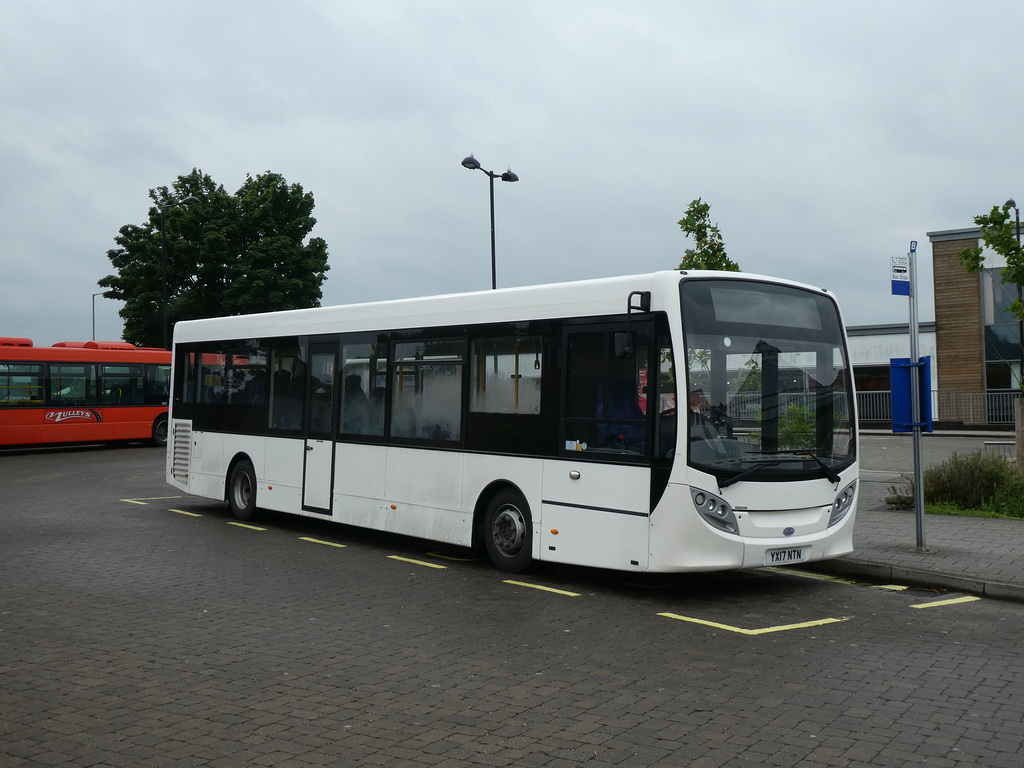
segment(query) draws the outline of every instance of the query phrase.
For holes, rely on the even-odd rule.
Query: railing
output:
[[[950,390],[933,390],[931,394],[933,420],[971,425],[1012,425],[1014,421],[1014,401],[1023,394],[1018,390],[1000,390],[983,393],[963,393]],[[887,391],[866,391],[857,393],[859,421],[892,421],[891,393]]]
[[[933,422],[949,422],[967,425],[986,425],[991,426],[1010,425],[1014,424],[1014,401],[1023,394],[1020,390],[1001,390],[984,393],[962,393],[950,390],[932,390],[931,394]],[[879,391],[863,391],[857,393],[858,418],[862,422],[892,422],[892,399],[890,390]],[[761,401],[760,395],[735,395],[729,400],[728,415],[739,420],[757,421],[760,417]],[[815,407],[815,396],[810,393],[780,393],[778,401],[779,413],[784,413],[789,406]],[[845,413],[845,399],[838,393],[834,401],[837,415]],[[704,396],[703,401],[705,413],[710,410],[710,401]]]
[[[1006,425],[1014,423],[1014,401],[1023,394],[1018,390],[998,390],[985,393],[960,393],[946,390],[939,392],[936,414],[936,418],[946,421],[954,421],[970,424]]]
[[[762,399],[760,394],[749,394],[745,395],[734,395],[729,399],[728,416],[741,421],[759,421],[761,416]],[[777,404],[780,414],[785,414],[787,410],[792,407],[812,410],[817,407],[817,395],[813,393],[779,393]],[[849,418],[846,399],[843,393],[833,393],[833,407],[837,418]],[[710,401],[706,396],[702,398],[705,412],[712,410]]]
[[[858,416],[860,421],[892,421],[892,400],[890,391],[866,391],[857,393]]]

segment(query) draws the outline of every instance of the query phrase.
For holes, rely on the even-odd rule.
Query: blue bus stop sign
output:
[[[919,427],[925,432],[933,432],[933,422],[930,385],[930,356],[923,356],[918,363],[912,363],[910,358],[891,358],[890,363],[890,373],[892,408],[893,433],[904,433],[911,432],[915,426]],[[912,400],[913,368],[919,369],[919,383],[920,421],[915,423],[913,419]]]

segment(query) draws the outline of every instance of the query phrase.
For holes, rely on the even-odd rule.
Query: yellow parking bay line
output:
[[[299,537],[299,539],[303,541],[325,545],[340,548],[344,548],[348,545],[307,537]]]
[[[398,556],[388,556],[389,559],[405,562],[435,569],[447,569],[447,566]]]
[[[877,584],[847,579],[831,575],[805,571],[789,568],[767,566],[758,570],[768,571],[807,579],[824,581],[855,586],[869,587],[874,588],[893,591],[904,591],[908,589],[908,586],[887,584]]]
[[[257,531],[266,531],[266,528],[259,527],[239,522],[229,521],[227,524],[239,527]]]
[[[568,591],[545,586],[512,580],[505,580],[504,583],[512,585],[525,587],[558,594],[565,596],[577,597],[581,594]]]
[[[195,517],[201,517],[202,515],[200,514],[178,509],[173,509],[172,507],[169,511],[183,515]]]
[[[831,618],[793,624],[755,629],[745,629],[711,621],[669,613],[661,613],[657,615],[673,619],[712,627],[736,633],[753,636],[783,631],[802,629],[847,621],[851,617],[837,618]]]
[[[179,496],[157,497],[144,497],[136,499],[119,499],[123,502],[143,505],[147,505],[149,501],[158,500],[164,500],[181,498],[180,494]]]
[[[949,605],[965,603],[979,600],[982,598],[975,596],[962,596],[964,597],[952,598],[926,603],[911,605],[911,608],[919,609],[937,607]]]

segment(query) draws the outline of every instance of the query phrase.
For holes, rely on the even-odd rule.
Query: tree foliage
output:
[[[1024,367],[1024,303],[1021,299],[1021,287],[1024,283],[1024,260],[1016,221],[1010,216],[1010,211],[1015,208],[1014,200],[1009,200],[1001,206],[994,206],[989,213],[974,217],[974,221],[980,228],[983,243],[1006,260],[1006,264],[1001,273],[1000,282],[1005,285],[1017,285],[1017,296],[1008,307],[1008,311],[1018,322],[1018,338],[1021,366],[1013,373],[1019,388],[1024,388],[1021,378]],[[1018,398],[1014,401],[1016,466],[1018,474],[1024,475],[1024,399]],[[985,267],[983,248],[965,249],[959,253],[960,263],[971,273],[981,272]]]
[[[124,340],[143,346],[163,346],[162,291],[161,208],[165,217],[168,327],[182,320],[319,306],[327,269],[327,246],[323,238],[307,238],[317,221],[312,215],[315,200],[297,184],[290,184],[279,174],[269,172],[247,179],[233,196],[202,171],[194,169],[189,175],[179,176],[172,186],[149,190],[151,205],[146,223],[123,225],[114,241],[118,247],[107,252],[116,273],[100,279],[99,286],[109,289],[102,295],[125,302],[120,314],[124,321]],[[189,205],[171,205],[190,196],[199,200]]]
[[[1024,254],[1017,236],[1015,222],[1010,212],[1013,208],[1011,200],[1002,206],[994,206],[989,213],[974,217],[975,224],[979,225],[981,237],[985,245],[1005,259],[1006,267],[1002,270],[1000,282],[1005,285],[1024,285]],[[983,249],[980,247],[975,249],[965,249],[959,253],[960,262],[968,271],[974,273],[982,271],[985,267]],[[1013,301],[1008,308],[1011,314],[1020,322],[1024,322],[1024,305],[1019,298]]]
[[[740,271],[739,266],[728,257],[721,234],[717,225],[711,223],[709,214],[711,205],[698,198],[691,202],[686,211],[686,216],[677,223],[684,233],[694,238],[695,246],[685,250],[685,254],[678,268],[683,269]]]

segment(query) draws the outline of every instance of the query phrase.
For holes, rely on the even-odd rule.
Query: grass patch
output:
[[[925,468],[923,474],[925,509],[928,513],[1003,518],[1024,519],[1024,477],[1017,472],[1016,468],[999,455],[977,452],[965,455],[954,453],[945,462]],[[915,496],[913,480],[904,474],[905,485],[891,486],[885,502],[895,509],[913,509]]]

